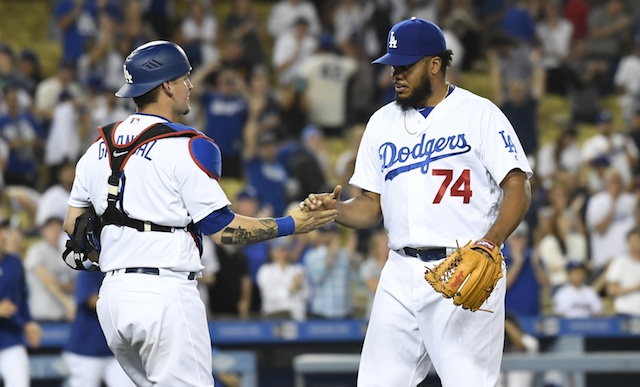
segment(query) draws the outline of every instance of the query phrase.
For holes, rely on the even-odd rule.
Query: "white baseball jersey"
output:
[[[405,113],[392,102],[375,112],[368,123],[359,149],[354,173],[349,183],[380,195],[385,227],[389,235],[389,246],[393,251],[405,247],[455,247],[458,240],[461,244],[483,237],[497,217],[502,193],[499,184],[512,169],[520,169],[530,177],[532,172],[520,142],[511,124],[498,107],[488,100],[457,87],[425,117],[413,108]]]
[[[117,204],[129,217],[168,226],[185,227],[191,222],[197,223],[212,212],[231,204],[219,184],[196,165],[190,154],[188,144],[189,138],[178,137],[156,140],[142,146],[130,157],[124,168],[124,177],[119,184],[123,200]],[[172,232],[140,232],[132,228],[106,225],[101,234],[102,250],[100,256],[100,268],[105,272],[128,267],[155,267],[184,272],[199,272],[202,268],[198,250],[190,233],[183,230]],[[107,206],[108,178],[111,172],[104,142],[100,139],[91,146],[77,164],[76,175],[68,204],[74,207],[87,207],[92,204],[99,215],[103,214]],[[146,128],[156,123],[168,123],[166,119],[154,115],[135,113],[122,122],[114,131],[115,144],[124,144],[131,141]]]

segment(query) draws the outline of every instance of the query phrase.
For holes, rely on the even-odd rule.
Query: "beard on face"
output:
[[[433,94],[432,85],[429,78],[426,71],[420,82],[407,97],[400,97],[396,92],[395,97],[395,101],[396,105],[400,107],[404,111],[406,111],[413,107],[418,106],[431,96]]]

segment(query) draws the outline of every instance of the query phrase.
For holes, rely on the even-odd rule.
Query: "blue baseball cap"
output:
[[[371,63],[376,64],[381,64],[393,66],[404,66],[412,64],[424,57],[439,54],[446,51],[446,43],[443,33],[439,27],[430,21],[415,17],[411,17],[410,19],[402,21],[393,26],[388,34],[387,47],[387,53]]]

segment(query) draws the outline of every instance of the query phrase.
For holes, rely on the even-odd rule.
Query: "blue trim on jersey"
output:
[[[417,111],[422,114],[425,118],[433,111],[434,107],[420,107],[422,108],[418,108]]]
[[[203,133],[193,128],[179,123],[171,122],[165,122],[164,125],[179,132],[184,131],[193,131],[204,135]]]
[[[207,137],[194,137],[189,142],[189,150],[193,159],[200,169],[202,169],[209,176],[217,180],[220,178],[222,170],[222,158],[220,150],[216,144],[212,140]]]
[[[416,107],[416,110],[424,116],[424,118],[428,118],[426,117],[433,111],[434,107],[424,106],[426,107]],[[453,85],[449,85],[449,88],[447,94],[445,98],[449,96],[453,91],[456,87]]]
[[[235,215],[228,206],[222,208],[213,212],[208,215],[203,219],[196,224],[200,229],[201,232],[206,235],[211,235],[216,233],[221,230],[225,227],[233,220]]]

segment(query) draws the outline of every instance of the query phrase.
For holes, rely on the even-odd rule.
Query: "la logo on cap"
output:
[[[390,34],[389,41],[389,48],[397,48],[397,42],[398,42],[396,38],[395,37],[395,33],[393,30]]]
[[[132,84],[133,82],[133,78],[131,74],[129,73],[127,68],[126,65],[123,65],[124,76],[126,83]]]

